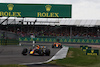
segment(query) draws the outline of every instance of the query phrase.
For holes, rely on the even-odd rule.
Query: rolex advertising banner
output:
[[[44,18],[71,18],[71,13],[72,5],[68,5],[54,4],[22,4],[8,3],[0,3],[0,16],[7,17],[29,17]]]
[[[91,47],[85,46],[81,46],[79,47],[83,50],[81,51],[86,51],[87,49],[91,49]]]
[[[99,55],[99,50],[97,49],[90,49],[86,50],[86,55]]]
[[[61,39],[63,38],[59,39],[59,42],[68,43],[76,43],[89,44],[87,43],[96,44],[100,44],[100,39]],[[46,38],[32,38],[22,37],[18,39],[20,40],[18,41],[33,41],[34,40],[40,42],[57,42],[57,39],[55,38],[48,38],[50,37]],[[83,46],[80,46],[81,49],[83,49]],[[87,46],[84,46],[85,49]],[[89,48],[89,47],[88,46],[88,48]]]

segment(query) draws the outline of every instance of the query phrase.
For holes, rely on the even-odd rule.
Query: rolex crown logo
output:
[[[50,11],[52,6],[51,5],[47,5],[45,6],[46,10],[46,11]]]
[[[13,4],[8,4],[7,6],[9,11],[12,11],[14,6]]]
[[[94,51],[95,50],[91,50],[92,54]]]
[[[88,47],[85,48],[88,49]]]

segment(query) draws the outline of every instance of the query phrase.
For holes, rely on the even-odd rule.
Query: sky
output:
[[[79,19],[92,20],[96,20],[100,19],[100,0],[0,0],[0,3],[25,3],[38,4],[72,4],[72,18],[70,19]]]

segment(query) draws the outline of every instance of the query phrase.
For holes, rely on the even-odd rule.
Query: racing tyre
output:
[[[62,45],[59,47],[62,48]]]
[[[40,49],[39,48],[39,52],[38,52],[40,56],[43,56],[44,54],[42,50]]]
[[[27,55],[28,49],[26,48],[24,48],[22,52],[23,55]]]
[[[47,49],[46,48],[45,53],[47,56],[50,56],[50,51],[51,50]]]
[[[53,48],[54,48],[53,44],[52,47]]]

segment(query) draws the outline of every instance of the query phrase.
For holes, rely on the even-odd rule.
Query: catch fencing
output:
[[[11,32],[5,31],[0,31],[0,45],[15,45],[19,44],[19,39],[18,41],[19,38],[17,34]]]

